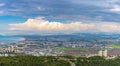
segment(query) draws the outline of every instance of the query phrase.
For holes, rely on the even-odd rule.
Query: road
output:
[[[70,63],[71,66],[76,66],[74,62],[73,64],[72,60],[71,62],[70,59],[64,58],[60,58],[60,60],[64,60]]]

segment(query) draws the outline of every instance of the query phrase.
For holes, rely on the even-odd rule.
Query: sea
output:
[[[0,36],[0,42],[8,43],[22,41],[20,40],[24,40],[24,38],[22,37],[17,37],[5,36]]]

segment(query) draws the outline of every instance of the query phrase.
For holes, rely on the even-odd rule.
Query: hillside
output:
[[[42,56],[38,57],[34,56],[16,56],[12,57],[0,57],[0,66],[120,66],[120,57],[119,57],[115,59],[111,59],[107,60],[101,57],[96,57],[98,56],[94,57],[87,58],[81,57],[77,58],[69,56],[60,57],[46,56]]]

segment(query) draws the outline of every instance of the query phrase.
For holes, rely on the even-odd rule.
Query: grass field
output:
[[[54,48],[62,50],[89,50],[91,48],[72,48],[60,47],[54,47]]]
[[[109,46],[116,49],[120,49],[120,45],[112,44]]]
[[[66,50],[64,51],[76,50],[89,50],[91,48],[72,48],[60,47],[54,47],[55,49]],[[80,57],[82,55],[80,54],[69,54],[72,56],[76,57]]]

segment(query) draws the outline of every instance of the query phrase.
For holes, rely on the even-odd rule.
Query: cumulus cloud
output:
[[[87,30],[93,28],[94,25],[92,24],[85,24],[81,22],[73,22],[65,24],[66,23],[56,22],[48,22],[50,21],[43,19],[45,18],[39,17],[38,18],[32,19],[28,19],[26,22],[17,24],[10,24],[11,27],[13,27],[9,29],[12,30],[32,30],[47,31],[72,31]]]
[[[15,31],[19,31],[17,32],[21,31],[25,32],[29,31],[27,32],[31,31],[40,32],[47,33],[48,35],[48,32],[53,33],[53,34],[58,32],[65,33],[72,33],[87,32],[120,32],[120,25],[119,23],[109,22],[95,23],[90,23],[76,22],[67,23],[55,22],[51,22],[42,17],[38,17],[33,19],[28,19],[26,22],[22,23],[14,24],[10,24],[11,28],[8,30]],[[33,33],[34,35],[34,32]]]
[[[110,22],[106,22],[104,23],[100,23],[98,26],[98,24],[93,28],[96,28],[96,32],[98,29],[98,32],[110,32],[108,33],[120,32],[120,28],[119,30],[120,26],[120,23],[116,23],[112,22],[114,23]]]

